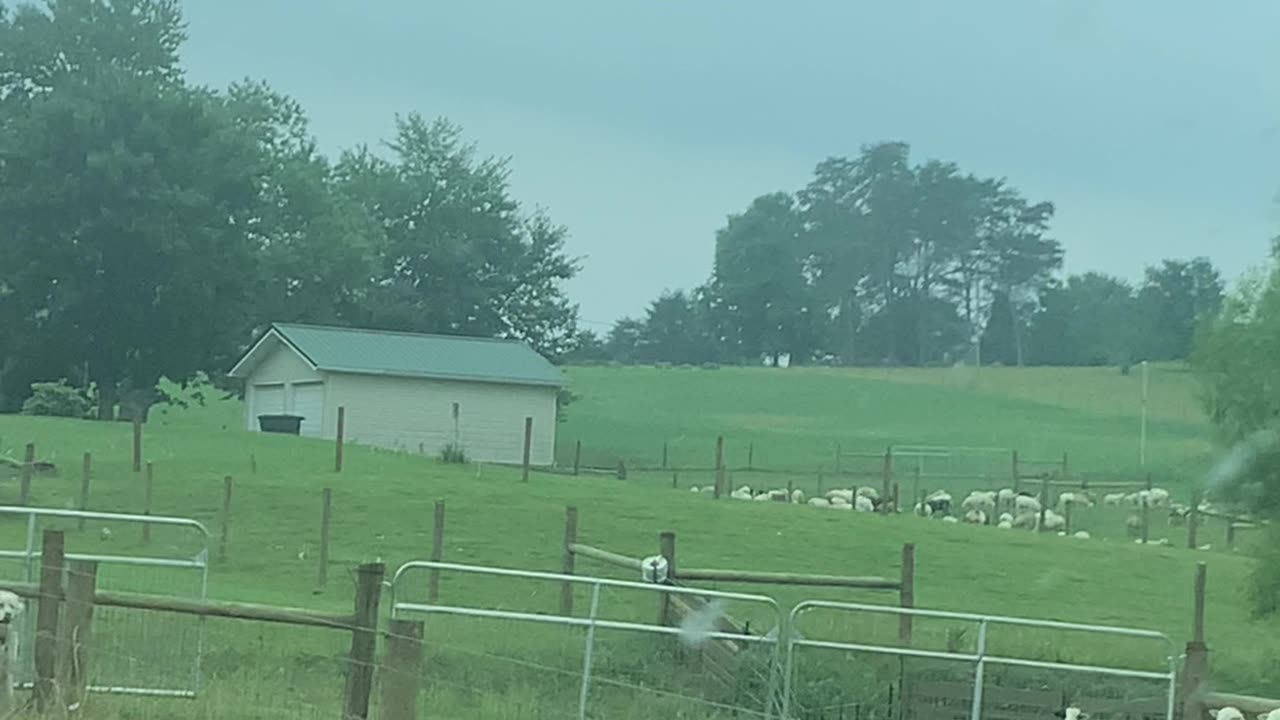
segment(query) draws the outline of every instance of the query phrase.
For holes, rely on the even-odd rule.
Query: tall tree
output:
[[[579,263],[564,253],[566,230],[539,212],[525,215],[510,194],[507,161],[495,158],[477,159],[475,146],[463,141],[460,128],[444,120],[428,121],[415,114],[398,120],[396,138],[388,145],[393,159],[387,161],[364,148],[345,154],[337,169],[341,192],[359,202],[384,230],[375,253],[379,260],[366,309],[367,324],[415,331],[487,335],[525,339],[548,356],[557,356],[571,348],[578,310],[565,297],[562,284],[576,274]]]
[[[180,381],[208,368],[243,336],[254,272],[254,247],[248,236],[265,167],[257,150],[238,130],[231,111],[219,97],[184,86],[176,53],[184,35],[176,3],[157,0],[50,0],[41,8],[26,5],[0,21],[0,168],[0,253],[11,268],[0,303],[10,306],[0,314],[15,318],[15,333],[47,339],[22,346],[57,373],[83,368],[99,388],[101,417],[112,416],[118,390],[131,388],[134,402],[145,409],[161,374]]]
[[[1189,261],[1165,260],[1160,265],[1147,268],[1144,282],[1138,294],[1140,312],[1145,324],[1144,341],[1144,354],[1147,359],[1156,360],[1186,359],[1190,354],[1197,325],[1203,320],[1216,315],[1223,305],[1224,284],[1219,273],[1207,258],[1200,257]]]
[[[1050,288],[1044,292],[1039,310],[1032,320],[1030,330],[1033,348],[1032,361],[1036,364],[1059,365],[1126,365],[1134,360],[1137,339],[1134,331],[1137,324],[1136,306],[1133,291],[1129,284],[1120,279],[1098,273],[1070,276],[1064,284]]]
[[[744,213],[730,217],[726,226],[717,232],[713,290],[724,304],[735,327],[742,359],[773,358],[788,354],[799,361],[811,356],[815,343],[815,322],[810,293],[804,272],[804,249],[801,245],[802,224],[793,198],[784,192],[758,197]]]

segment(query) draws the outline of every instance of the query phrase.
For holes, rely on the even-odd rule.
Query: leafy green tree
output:
[[[1207,258],[1201,257],[1189,261],[1165,260],[1159,266],[1147,267],[1144,282],[1138,293],[1139,310],[1144,323],[1144,358],[1152,360],[1186,359],[1191,352],[1197,325],[1202,321],[1217,314],[1223,305],[1224,284],[1219,273]]]
[[[563,358],[563,362],[570,365],[577,364],[599,363],[610,359],[608,345],[593,331],[584,329],[578,331],[575,335],[572,347]]]
[[[797,362],[812,355],[816,340],[813,300],[804,272],[805,253],[801,243],[803,226],[793,198],[784,192],[756,198],[745,212],[730,217],[726,226],[717,232],[713,291],[728,311],[729,322],[735,324],[736,348],[742,359],[773,358],[788,354]]]
[[[615,361],[623,363],[633,363],[641,361],[645,353],[644,346],[646,342],[646,329],[643,321],[632,318],[623,318],[615,323],[611,329],[606,342],[609,355]]]
[[[476,157],[476,147],[463,141],[460,128],[444,120],[429,122],[415,114],[397,120],[396,139],[388,144],[393,158],[388,161],[363,148],[345,154],[336,170],[341,193],[359,203],[383,230],[373,251],[377,261],[363,321],[376,326],[408,330],[521,338],[549,356],[558,357],[572,348],[578,310],[564,296],[563,283],[577,274],[578,263],[563,252],[567,231],[540,212],[525,214],[510,193],[506,160]]]
[[[1032,319],[1029,331],[1033,344],[1032,362],[1036,364],[1057,365],[1126,365],[1133,361],[1136,349],[1136,329],[1139,321],[1133,290],[1129,284],[1117,278],[1098,273],[1087,273],[1069,277],[1064,284],[1047,289],[1041,298],[1040,309]]]

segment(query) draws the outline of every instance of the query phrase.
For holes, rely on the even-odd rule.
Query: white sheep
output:
[[[826,496],[828,500],[834,501],[838,499],[843,500],[845,503],[852,504],[855,496],[855,491],[850,489],[834,489],[827,492]]]
[[[830,504],[834,507],[852,507],[852,498],[846,499],[844,496],[838,495],[829,498]]]
[[[1005,512],[1000,514],[998,521],[1001,523],[1009,523],[1011,527],[1014,519],[1014,517],[1010,512]]]
[[[1018,514],[1034,513],[1038,514],[1042,509],[1041,504],[1038,499],[1024,495],[1019,495],[1015,500],[1015,512]]]
[[[1150,506],[1158,508],[1163,507],[1167,507],[1170,501],[1170,494],[1167,490],[1160,488],[1152,488],[1148,494],[1148,502]]]
[[[966,523],[982,525],[987,524],[988,518],[987,513],[982,510],[974,509],[969,509],[964,516],[964,520]]]
[[[1103,505],[1109,507],[1120,507],[1126,502],[1126,495],[1123,493],[1110,493],[1103,496]]]
[[[979,511],[988,516],[995,513],[996,507],[996,501],[997,493],[992,491],[973,491],[962,501],[961,506],[962,510],[969,511]]]
[[[1228,706],[1220,709],[1211,709],[1209,712],[1213,720],[1245,720],[1244,714],[1238,709],[1232,706]]]
[[[997,502],[1000,508],[1005,508],[1012,507],[1016,494],[1011,488],[1002,488],[997,493]]]
[[[808,500],[808,505],[814,507],[828,507],[831,505],[830,501],[824,498],[815,497]]]
[[[1089,532],[1082,530],[1074,533],[1072,537],[1076,539],[1087,540],[1092,538]]]
[[[1068,505],[1078,505],[1084,507],[1092,507],[1094,503],[1090,497],[1086,494],[1081,492],[1065,492],[1060,494],[1058,505],[1059,509],[1064,509]]]
[[[1037,513],[1018,513],[1011,524],[1014,528],[1023,529],[1034,529],[1038,523],[1039,517]]]
[[[750,498],[755,501],[760,502],[772,501],[773,499],[772,495],[768,492],[762,492]]]
[[[690,491],[694,493],[700,493],[700,488],[695,485],[690,487]]]
[[[1258,720],[1280,720],[1280,707],[1267,713],[1263,713],[1258,715]]]
[[[1045,510],[1043,521],[1045,530],[1050,531],[1060,530],[1065,527],[1065,518],[1052,510]]]
[[[749,487],[744,486],[731,492],[729,497],[739,500],[745,500],[749,501],[754,499]]]
[[[803,491],[799,489],[795,489],[791,492],[790,501],[795,504],[804,504],[806,499]]]
[[[996,524],[997,529],[1008,530],[1014,527],[1012,520],[1002,520]]]
[[[855,499],[854,506],[855,510],[859,512],[864,512],[868,513],[875,512],[875,506],[871,498],[859,494]]]
[[[1073,704],[1063,709],[1055,712],[1054,716],[1062,720],[1089,720],[1089,714],[1084,712],[1078,707]]]
[[[856,492],[856,496],[869,498],[873,501],[877,501],[880,499],[880,495],[877,489],[869,486],[862,486],[857,488]]]
[[[950,523],[954,524],[959,522],[959,520],[953,516],[946,516],[942,518],[942,522]]]

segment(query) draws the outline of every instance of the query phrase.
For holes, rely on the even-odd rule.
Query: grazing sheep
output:
[[[868,486],[862,486],[857,488],[856,493],[857,497],[865,497],[874,501],[880,500],[880,494],[875,488]]]
[[[1209,712],[1213,720],[1245,720],[1243,713],[1238,709],[1232,706],[1228,706],[1220,709],[1211,709]]]
[[[1150,492],[1146,490],[1142,490],[1137,492],[1126,495],[1125,499],[1127,503],[1133,507],[1140,508],[1151,505]]]
[[[1014,528],[1023,529],[1034,529],[1038,523],[1039,517],[1037,513],[1019,513],[1011,523]]]
[[[1065,492],[1059,495],[1058,507],[1063,510],[1068,505],[1078,505],[1084,507],[1092,507],[1094,504],[1091,498],[1086,494],[1081,492]]]
[[[1019,495],[1015,500],[1015,512],[1020,515],[1029,513],[1038,514],[1042,509],[1041,504],[1038,499],[1025,495]]]
[[[690,491],[694,493],[698,493],[700,492],[700,488],[695,485],[690,487]]]
[[[1006,488],[998,490],[997,497],[997,504],[999,508],[1012,508],[1016,494],[1012,489]]]
[[[989,491],[975,491],[970,493],[962,502],[961,506],[962,510],[969,511],[979,511],[988,517],[994,513],[996,509],[996,501],[997,493]]]
[[[959,522],[959,520],[953,516],[948,515],[942,518],[942,522],[950,523],[954,524]]]
[[[795,504],[805,504],[805,495],[803,491],[799,489],[792,490],[790,497],[790,501]]]
[[[1120,507],[1126,502],[1126,495],[1123,493],[1110,493],[1103,496],[1103,505],[1110,507]]]
[[[926,516],[941,515],[945,516],[949,515],[952,501],[952,496],[947,492],[943,490],[937,490],[927,495],[924,504],[930,509]]]
[[[1072,537],[1076,539],[1087,540],[1092,538],[1089,532],[1081,530],[1074,533]]]
[[[999,529],[1006,530],[1012,529],[1014,526],[1012,520],[1002,520],[995,526]]]
[[[876,511],[876,507],[871,498],[860,495],[855,498],[854,508],[859,512],[864,512],[871,513]]]
[[[808,500],[808,505],[814,507],[829,507],[831,504],[829,500],[822,498],[815,497]]]
[[[976,509],[970,509],[965,514],[963,519],[966,523],[982,525],[986,525],[988,522],[988,516],[986,512]]]
[[[1170,495],[1167,490],[1160,488],[1153,488],[1152,490],[1143,492],[1148,492],[1148,502],[1151,507],[1167,507],[1170,501]]]

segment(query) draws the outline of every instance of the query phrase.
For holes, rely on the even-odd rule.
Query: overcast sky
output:
[[[854,155],[863,143],[904,139],[917,160],[933,157],[954,161],[969,172],[1006,177],[1033,200],[1052,200],[1058,209],[1053,233],[1064,243],[1070,272],[1097,269],[1136,279],[1144,265],[1165,257],[1210,256],[1230,277],[1263,259],[1269,238],[1280,231],[1280,42],[1280,1],[1234,0],[1224,3],[1171,0],[790,0],[184,0],[191,36],[183,57],[193,81],[221,86],[245,76],[266,81],[302,102],[326,151],[387,138],[396,113],[442,114],[461,124],[484,153],[512,156],[515,193],[528,206],[543,206],[572,232],[569,251],[584,258],[584,270],[569,288],[591,327],[601,330],[621,315],[638,314],[661,290],[695,286],[710,276],[714,231],[758,194],[802,187],[815,163],[830,155]]]

